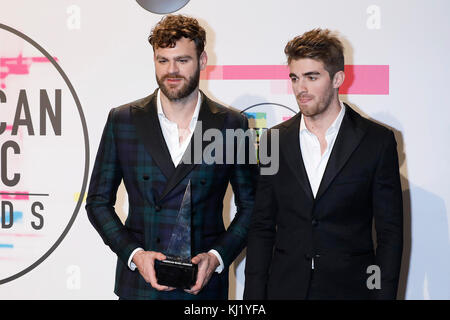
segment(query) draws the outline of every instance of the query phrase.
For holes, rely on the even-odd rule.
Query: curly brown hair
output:
[[[198,57],[201,55],[204,50],[206,39],[206,33],[203,27],[201,27],[196,19],[182,15],[168,15],[164,17],[154,26],[148,39],[154,50],[158,48],[171,48],[175,47],[177,41],[184,37],[192,40],[195,44]]]
[[[288,59],[288,65],[292,60],[296,60],[304,58],[308,58],[320,61],[324,64],[324,68],[328,71],[331,80],[338,71],[344,71],[344,61],[343,46],[340,40],[336,36],[332,35],[330,30],[317,28],[307,32],[300,36],[296,37],[287,43],[284,51]]]

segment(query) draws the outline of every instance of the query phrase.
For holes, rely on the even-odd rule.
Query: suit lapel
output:
[[[157,96],[156,91],[147,99],[145,99],[143,105],[136,105],[131,107],[132,117],[133,121],[137,129],[137,132],[146,149],[149,153],[166,178],[169,179],[173,174],[175,170],[175,167],[173,163],[167,146],[164,139],[161,129],[157,113],[156,98]]]
[[[300,147],[300,143],[299,136],[301,114],[300,111],[297,115],[292,118],[290,122],[286,123],[287,127],[285,134],[286,134],[285,139],[286,143],[280,144],[281,151],[283,154],[288,164],[302,188],[311,200],[313,199],[313,195],[307,173],[304,165]]]
[[[213,128],[221,130],[223,126],[224,120],[223,113],[220,113],[214,102],[208,98],[200,91],[202,98],[197,124],[188,146],[180,164],[176,168],[173,174],[170,178],[161,196],[161,200],[186,177],[187,174],[195,168],[199,161],[195,159],[194,154],[203,155],[203,151],[210,142],[208,141],[203,141],[204,134],[206,130]],[[198,145],[201,146],[201,151],[198,151]],[[194,141],[201,141],[201,144]]]
[[[342,121],[341,126],[328,162],[316,196],[316,200],[320,199],[320,198],[328,188],[336,176],[341,170],[361,141],[366,131],[360,115],[353,110],[345,103],[346,108],[345,115]]]

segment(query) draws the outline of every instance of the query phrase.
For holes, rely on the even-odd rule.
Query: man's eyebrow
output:
[[[181,56],[177,56],[173,58],[174,60],[185,59],[192,59],[193,57],[189,55],[179,55]],[[164,56],[157,54],[156,57],[156,59],[164,59],[168,60],[168,58]]]
[[[313,71],[305,73],[302,75],[307,76],[316,75],[320,75],[320,72],[316,71]]]
[[[188,55],[184,55],[180,56],[176,56],[174,59],[178,60],[181,59],[192,59],[192,56]]]
[[[316,71],[312,71],[304,73],[301,75],[305,76],[309,76],[316,75],[314,76],[320,75],[320,72]],[[298,78],[298,76],[294,73],[290,73],[289,76],[290,78],[294,77]]]

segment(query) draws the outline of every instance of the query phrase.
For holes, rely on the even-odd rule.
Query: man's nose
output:
[[[299,86],[300,92],[304,92],[306,93],[308,92],[307,83],[306,79],[305,78],[301,78],[300,80],[299,78]]]
[[[169,61],[168,72],[168,73],[173,74],[177,74],[179,70],[178,71],[178,66],[176,62],[175,61],[171,61],[170,63]]]
[[[299,79],[293,86],[293,90],[296,94],[297,95],[303,93],[308,93],[308,89],[305,80]]]

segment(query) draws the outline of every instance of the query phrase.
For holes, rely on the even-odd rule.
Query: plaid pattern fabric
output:
[[[129,299],[228,299],[228,267],[242,250],[246,244],[247,233],[254,200],[255,187],[257,176],[257,166],[249,164],[180,164],[175,168],[172,162],[161,132],[156,111],[156,91],[152,95],[132,103],[115,108],[110,111],[100,144],[91,178],[86,207],[89,219],[104,241],[118,256],[115,284],[115,292],[119,297]],[[213,249],[217,250],[223,259],[225,270],[220,274],[214,273],[207,286],[196,296],[188,294],[181,290],[162,292],[153,289],[150,284],[146,283],[137,270],[131,271],[126,264],[134,248],[141,247],[147,250],[163,252],[167,247],[188,180],[191,180],[192,204],[192,247],[193,255]],[[226,129],[248,128],[247,120],[243,115],[217,104],[209,99],[202,93],[203,97],[198,122],[202,121],[203,129],[214,128],[221,130],[224,138]],[[229,228],[225,230],[222,214],[224,196],[229,182],[232,185],[237,211]],[[114,209],[117,189],[122,179],[128,193],[129,209],[128,216],[123,226]],[[191,142],[190,149],[195,144]]]

